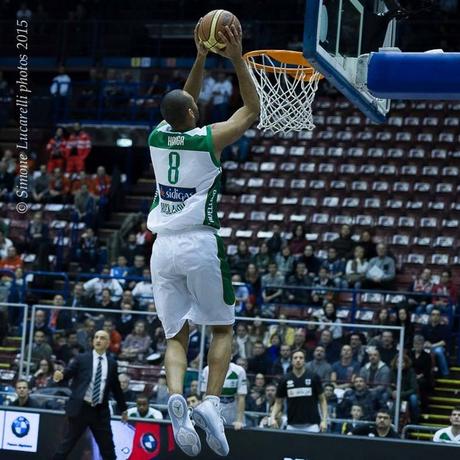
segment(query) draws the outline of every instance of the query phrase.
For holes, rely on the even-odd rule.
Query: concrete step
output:
[[[429,396],[429,401],[433,403],[444,403],[454,405],[459,405],[460,403],[460,398],[449,397],[441,396],[431,396],[430,398]]]
[[[430,440],[433,438],[433,434],[432,433],[422,432],[411,432],[408,434],[408,438],[412,439],[425,440]]]
[[[443,415],[433,414],[429,413],[431,414],[422,414],[420,419],[424,421],[422,422],[431,423],[445,423],[447,426],[449,423],[449,415]]]
[[[438,396],[455,397],[459,397],[460,399],[460,386],[459,388],[441,387],[435,387],[434,389],[434,393]]]
[[[452,410],[455,406],[454,405],[442,404],[429,404],[428,409],[429,407],[429,413],[431,413],[441,415],[446,415],[450,416],[450,414]]]
[[[449,378],[442,378],[436,379],[436,387],[445,388],[457,388],[457,386],[460,390],[460,380],[456,379],[453,379],[450,375]]]

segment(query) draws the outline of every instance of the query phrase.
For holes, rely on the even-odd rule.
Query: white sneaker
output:
[[[186,401],[182,395],[178,394],[172,394],[168,401],[168,412],[172,423],[175,441],[184,453],[192,457],[197,456],[201,450],[201,444],[200,439],[195,430],[189,415],[189,413]]]
[[[221,456],[227,456],[229,452],[229,446],[225,434],[223,422],[220,414],[212,402],[208,400],[205,400],[195,408],[192,413],[192,418],[198,426],[206,432],[206,440],[210,448],[216,453]]]

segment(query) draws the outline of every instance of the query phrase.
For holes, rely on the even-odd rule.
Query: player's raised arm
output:
[[[223,148],[237,141],[252,124],[257,119],[260,110],[258,94],[242,55],[242,32],[233,25],[230,27],[226,26],[225,33],[219,32],[220,39],[226,46],[224,50],[218,51],[219,54],[230,59],[234,66],[237,76],[241,95],[244,105],[239,109],[226,121],[212,125],[213,140],[216,154],[219,155]]]
[[[194,63],[184,86],[183,90],[187,92],[194,98],[195,102],[197,102],[201,89],[203,81],[204,73],[205,62],[208,51],[206,47],[201,43],[198,37],[198,29],[202,20],[200,19],[197,24],[194,31],[194,37],[195,43],[197,50],[197,55]]]

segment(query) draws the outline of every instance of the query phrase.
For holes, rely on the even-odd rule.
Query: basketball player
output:
[[[167,338],[165,364],[169,395],[168,408],[177,444],[187,455],[196,456],[201,450],[200,440],[190,419],[186,401],[182,396],[189,334],[188,320],[212,326],[212,339],[208,355],[209,375],[205,400],[194,409],[192,416],[196,424],[205,430],[208,445],[219,455],[226,456],[229,450],[220,413],[219,398],[229,365],[231,355],[235,297],[231,282],[231,276],[222,240],[216,233],[219,226],[217,215],[217,198],[219,191],[221,171],[220,156],[222,149],[238,140],[257,118],[259,111],[258,95],[242,56],[241,32],[234,27],[219,33],[219,41],[227,46],[221,54],[232,61],[237,75],[244,106],[226,121],[201,128],[197,127],[199,115],[196,102],[201,88],[207,51],[197,38],[198,25],[195,31],[197,56],[183,90],[173,90],[164,96],[160,108],[164,120],[154,129],[149,138],[149,144],[156,180],[156,193],[148,219],[148,228],[158,235],[152,250],[151,269],[156,307]]]

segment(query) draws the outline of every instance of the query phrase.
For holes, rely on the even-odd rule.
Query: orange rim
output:
[[[243,57],[248,64],[249,65],[259,70],[263,70],[270,73],[285,73],[297,79],[310,80],[316,72],[312,65],[306,60],[301,52],[288,50],[256,50],[245,53]],[[278,67],[256,62],[248,58],[260,57],[266,55],[279,62],[284,64],[298,66],[293,68],[285,67]],[[321,74],[320,79],[324,78]]]

